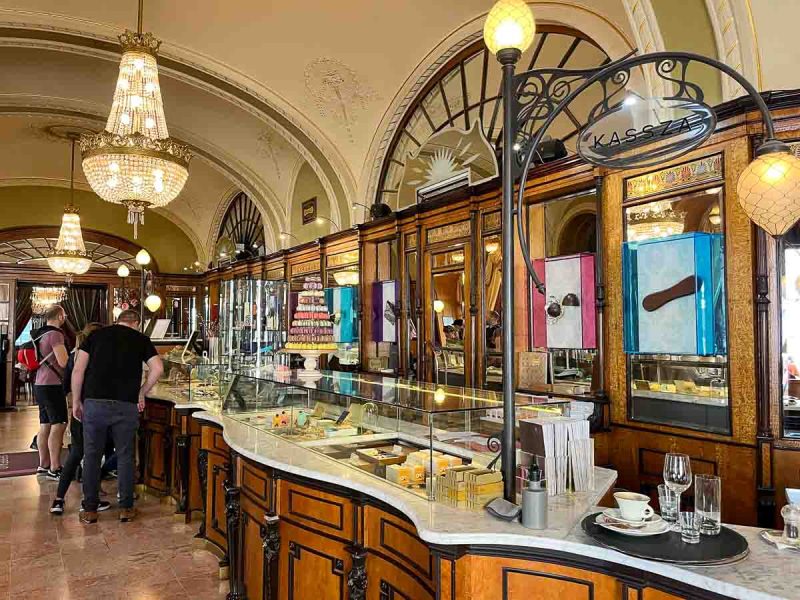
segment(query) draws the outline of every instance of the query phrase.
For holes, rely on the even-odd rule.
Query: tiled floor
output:
[[[0,600],[17,600],[23,598],[43,600],[223,600],[228,590],[227,583],[218,579],[218,559],[207,551],[199,548],[193,537],[198,524],[186,525],[174,517],[174,507],[146,494],[136,503],[140,514],[133,523],[119,523],[116,507],[101,514],[98,524],[88,526],[79,522],[77,508],[80,502],[78,484],[72,484],[67,501],[67,510],[62,517],[54,517],[48,513],[56,484],[30,476],[0,479]],[[116,497],[115,485],[106,485],[109,499]]]
[[[28,450],[33,436],[37,433],[39,428],[37,407],[27,407],[14,411],[0,412],[0,453],[24,451]]]

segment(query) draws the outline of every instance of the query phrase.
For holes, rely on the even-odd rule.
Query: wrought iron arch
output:
[[[703,89],[689,78],[689,68],[692,63],[712,67],[734,79],[745,91],[761,114],[764,124],[765,142],[759,150],[768,152],[781,145],[775,138],[774,127],[766,102],[750,82],[734,69],[715,59],[689,52],[661,52],[644,55],[624,57],[603,67],[588,70],[536,69],[519,73],[513,77],[511,98],[514,150],[511,160],[512,178],[524,177],[532,166],[537,148],[550,128],[561,113],[567,111],[574,100],[594,85],[600,85],[601,99],[592,106],[585,121],[579,124],[578,132],[621,107],[633,68],[651,68],[656,76],[673,86],[672,95],[663,99],[703,103]],[[519,242],[525,265],[538,292],[544,294],[545,287],[536,274],[530,254],[530,246],[523,219],[517,219]],[[515,214],[523,214],[525,186],[519,186]]]
[[[415,100],[400,120],[388,146],[379,177],[375,201],[394,206],[407,156],[421,147],[430,136],[451,126],[469,131],[475,120],[479,120],[490,143],[499,152],[502,146],[502,95],[501,82],[496,71],[493,67],[495,60],[480,38],[454,55],[422,87]],[[533,45],[527,56],[527,70],[546,67],[563,68],[577,68],[600,67],[612,62],[606,52],[594,40],[577,30],[559,25],[540,25]],[[575,137],[579,131],[578,120],[569,112],[565,112],[566,134],[560,137],[566,142]]]
[[[258,208],[245,192],[238,192],[231,201],[222,219],[217,238],[228,237],[236,246],[236,258],[241,259],[261,255],[265,250],[264,226],[261,214]]]

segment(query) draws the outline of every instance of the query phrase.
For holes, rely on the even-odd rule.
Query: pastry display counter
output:
[[[404,486],[388,480],[370,451],[362,458],[358,451],[374,449],[392,454],[397,444],[414,452],[427,449],[483,466],[494,453],[476,449],[447,434],[465,431],[487,436],[498,419],[474,411],[491,410],[492,392],[432,386],[410,386],[408,382],[360,374],[330,373],[314,381],[273,372],[226,373],[219,367],[184,369],[195,377],[168,379],[158,384],[149,395],[144,430],[162,431],[163,448],[188,448],[191,454],[159,453],[155,433],[145,451],[150,486],[164,470],[169,472],[170,491],[179,501],[186,489],[185,514],[203,512],[199,535],[218,550],[238,598],[322,599],[377,598],[492,600],[530,594],[532,589],[556,597],[608,599],[738,598],[750,600],[799,597],[790,579],[793,557],[763,544],[754,528],[735,527],[750,543],[750,556],[735,565],[692,569],[633,558],[597,545],[580,530],[580,519],[597,505],[615,483],[616,472],[597,467],[591,491],[550,498],[547,530],[536,531],[495,519],[477,507],[439,500],[426,486]],[[521,394],[517,410],[567,411],[564,403],[537,407]],[[347,411],[335,434],[349,427],[348,436],[326,435],[326,429]],[[396,412],[413,407],[425,417],[398,419]],[[307,414],[306,440],[297,434],[297,416]],[[452,428],[437,427],[431,439],[431,425],[441,419]],[[449,410],[432,410],[449,402]],[[373,402],[366,413],[357,408]],[[159,460],[170,467],[153,468]],[[188,445],[176,441],[186,435]]]
[[[422,497],[432,499],[445,496],[444,486],[437,487],[437,480],[443,480],[451,468],[460,467],[459,472],[475,484],[451,499],[458,505],[481,505],[502,494],[502,477],[492,466],[496,462],[502,425],[502,402],[496,392],[427,384],[360,373],[323,372],[316,378],[300,376],[295,372],[266,369],[253,369],[215,378],[228,388],[221,393],[225,416],[392,483]],[[517,419],[569,414],[569,402],[517,394]]]
[[[494,519],[482,510],[468,511],[405,492],[378,478],[231,417],[203,412],[194,415],[202,427],[207,509],[203,535],[222,549],[230,566],[231,589],[236,598],[325,599],[374,598],[494,600],[500,598],[533,597],[615,599],[735,598],[751,600],[799,597],[790,575],[795,559],[762,543],[755,528],[735,527],[750,543],[750,556],[735,565],[691,569],[629,557],[594,544],[579,528],[580,518],[596,504],[615,481],[615,472],[597,468],[593,490],[551,500],[548,530],[535,531]]]

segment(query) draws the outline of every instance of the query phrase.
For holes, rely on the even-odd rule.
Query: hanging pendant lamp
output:
[[[100,197],[108,202],[125,205],[128,209],[128,222],[134,226],[134,238],[138,238],[138,225],[144,224],[144,208],[165,206],[178,196],[188,177],[188,164],[191,157],[188,147],[169,138],[160,89],[156,56],[161,42],[150,33],[142,33],[142,16],[143,0],[139,0],[138,32],[126,30],[119,38],[123,52],[111,109],[104,132],[81,137],[82,165],[89,184]]]
[[[65,207],[58,239],[55,248],[48,253],[47,258],[48,265],[54,272],[66,275],[68,283],[72,280],[72,276],[86,273],[92,265],[92,254],[86,251],[82,235],[79,212],[74,201],[74,173],[75,151],[75,137],[71,137],[70,188],[70,202]]]

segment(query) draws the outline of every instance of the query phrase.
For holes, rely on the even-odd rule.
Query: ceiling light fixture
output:
[[[90,186],[100,197],[108,202],[125,205],[128,209],[128,222],[134,226],[134,238],[138,238],[138,225],[144,224],[144,208],[165,206],[178,196],[188,177],[188,165],[191,155],[188,147],[171,139],[167,129],[159,83],[156,56],[161,42],[150,33],[142,33],[142,16],[143,0],[139,0],[138,32],[126,30],[119,38],[123,52],[111,109],[104,132],[81,136],[82,165]]]
[[[66,275],[67,283],[71,282],[74,275],[81,275],[88,271],[92,263],[92,254],[86,250],[83,240],[79,213],[74,200],[74,171],[75,137],[71,137],[70,190],[70,201],[65,207],[58,239],[55,248],[48,253],[47,258],[48,265],[54,272]]]
[[[58,304],[64,300],[66,296],[66,287],[38,286],[34,286],[32,290],[31,299],[31,310],[34,315],[39,315],[45,312],[47,308],[55,304]]]

